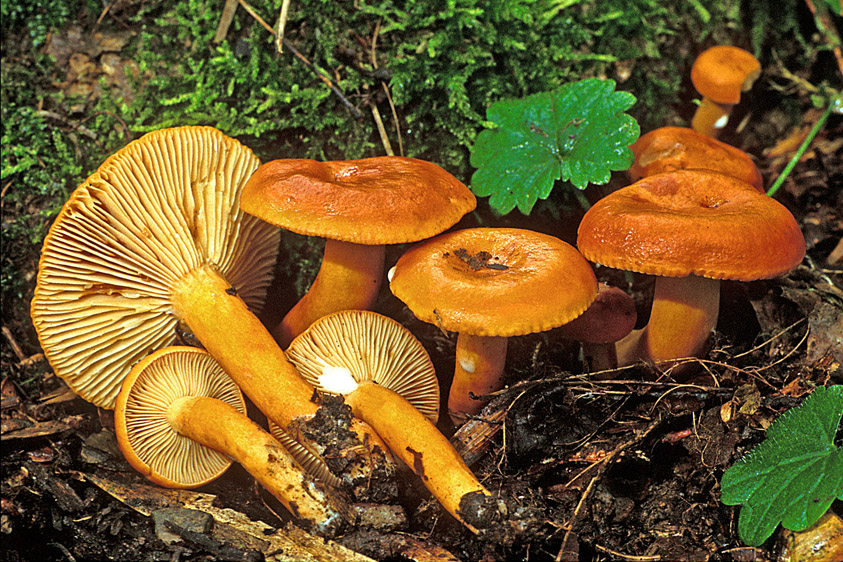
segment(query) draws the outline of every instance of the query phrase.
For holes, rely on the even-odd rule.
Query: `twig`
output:
[[[807,6],[813,16],[818,31],[824,36],[826,41],[831,47],[837,63],[839,72],[843,75],[843,43],[837,34],[835,25],[829,16],[827,7],[821,3],[818,7],[812,0],[805,0]]]
[[[386,82],[381,81],[381,84],[384,91],[392,113],[399,147],[399,155],[404,156],[403,144],[398,115]]]
[[[282,37],[283,46],[289,50],[313,72],[324,83],[337,95],[342,103],[352,114],[357,119],[363,119],[363,114],[347,100],[341,91],[335,86],[331,80],[327,77],[289,42]],[[245,0],[238,0],[240,5],[261,25],[275,37],[275,30],[264,21]]]
[[[374,102],[370,104],[373,117],[386,154],[390,156],[394,156],[394,152],[387,134],[377,106]]]
[[[649,555],[643,556],[629,555],[621,553],[595,543],[594,546],[596,550],[612,555],[612,556],[626,560],[637,562],[644,562],[661,561],[661,555]]]
[[[286,22],[288,17],[288,13],[290,2],[290,0],[283,0],[277,24],[275,29],[276,43],[276,49],[279,54],[283,52],[284,38],[284,31]]]
[[[384,80],[380,80],[381,85],[390,107],[396,132],[400,155],[404,156],[402,136],[401,134],[399,118],[388,87]],[[376,52],[378,35],[381,25],[381,20],[379,19],[376,24],[375,29],[372,36],[370,56],[373,68],[376,72],[378,68]],[[372,76],[378,76],[374,72]]]
[[[6,326],[2,326],[2,332],[19,361],[25,361],[27,358],[18,344],[9,328]]]
[[[218,43],[222,42],[227,34],[237,9],[238,0],[226,0],[218,25],[216,32],[213,38],[213,43]]]
[[[77,130],[92,140],[97,141],[97,134],[80,124],[68,120],[59,114],[51,111],[43,110],[36,110],[35,115],[39,117],[47,117],[58,121]]]
[[[636,434],[633,438],[617,447],[611,452],[603,458],[588,467],[599,465],[598,472],[593,476],[585,490],[583,492],[574,512],[566,525],[567,530],[555,560],[560,562],[564,553],[570,536],[573,531],[574,524],[584,503],[590,495],[595,483],[599,480],[614,460],[622,454],[627,449],[642,440],[661,423],[661,419],[655,419],[648,424],[646,428]]]

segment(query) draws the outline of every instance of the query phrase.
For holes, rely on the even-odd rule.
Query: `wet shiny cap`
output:
[[[467,187],[444,169],[432,163],[417,159],[392,156],[356,160],[319,162],[305,159],[284,159],[271,161],[261,165],[245,185],[240,209],[269,223],[303,235],[314,236],[361,244],[376,245],[415,242],[438,234],[452,226],[476,207],[476,199]]]
[[[742,92],[750,89],[755,81],[760,75],[761,69],[760,62],[750,53],[742,49],[731,46],[716,46],[708,49],[699,55],[692,66],[691,73],[691,79],[694,86],[699,93],[717,103],[732,105],[739,103]]]
[[[684,170],[648,176],[597,201],[584,216],[578,229],[578,248],[587,259],[605,266],[654,275],[680,277],[692,274],[717,279],[751,280],[774,277],[788,272],[799,264],[805,253],[805,242],[796,220],[785,207],[745,182],[718,172],[699,170]]]
[[[472,228],[444,234],[411,248],[398,261],[392,273],[390,289],[419,319],[434,324],[445,330],[483,336],[513,336],[545,331],[571,321],[585,311],[597,295],[597,282],[590,265],[574,247],[552,236],[523,229],[507,228]]]

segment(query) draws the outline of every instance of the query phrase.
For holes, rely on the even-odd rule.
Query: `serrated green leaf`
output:
[[[535,94],[523,99],[499,101],[489,107],[486,118],[496,126],[480,132],[472,149],[470,162],[477,169],[471,179],[471,190],[478,196],[490,196],[490,206],[503,215],[517,207],[523,214],[529,214],[538,199],[547,199],[557,180],[568,181],[580,190],[591,184],[603,184],[609,181],[611,172],[628,169],[634,158],[629,146],[639,137],[640,130],[636,121],[624,112],[634,104],[635,97],[627,92],[615,92],[613,80],[588,79],[566,85],[554,91]]]
[[[843,385],[817,388],[800,406],[785,413],[769,427],[766,440],[726,471],[721,480],[722,502],[727,505],[742,505],[738,525],[738,532],[743,541],[751,546],[759,546],[771,535],[779,523],[789,530],[800,531],[812,526],[836,498],[843,499],[843,450],[833,444],[843,412]]]

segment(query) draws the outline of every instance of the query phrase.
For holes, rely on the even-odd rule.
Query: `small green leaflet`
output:
[[[589,183],[606,184],[612,171],[628,169],[635,159],[629,147],[639,137],[640,129],[633,117],[622,113],[634,104],[636,98],[628,92],[614,92],[615,82],[611,80],[587,79],[565,85],[554,91],[538,93],[522,99],[495,102],[488,108],[487,117],[496,127],[480,132],[471,151],[470,163],[477,169],[471,178],[471,189],[478,197],[490,196],[490,205],[498,213],[505,214],[517,207],[523,214],[529,214],[538,199],[548,198],[556,180],[570,181],[577,189],[585,189]]]
[[[780,522],[787,530],[800,531],[812,526],[836,498],[843,500],[843,449],[835,447],[834,440],[843,412],[843,384],[829,387],[819,387],[798,407],[787,411],[768,428],[766,440],[726,471],[721,480],[722,502],[727,505],[742,505],[737,529],[742,540],[750,546],[759,546],[771,535]]]

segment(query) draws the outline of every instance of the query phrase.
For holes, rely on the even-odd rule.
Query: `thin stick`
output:
[[[381,81],[381,84],[385,93],[393,116],[393,120],[395,124],[395,128],[399,147],[399,155],[404,156],[402,137],[400,128],[400,124],[396,109],[394,104],[388,87],[385,82]]]
[[[390,156],[394,156],[394,152],[387,134],[378,109],[376,103],[371,103],[370,105],[373,117],[386,154]]]
[[[290,6],[290,0],[283,0],[278,21],[276,25],[275,32],[276,49],[279,54],[283,52],[284,38],[284,32],[285,26],[288,16],[289,4]]]
[[[227,34],[237,9],[238,0],[226,0],[218,25],[218,27],[213,38],[213,42],[218,43],[222,42]]]
[[[334,85],[332,81],[321,72],[288,41],[282,37],[283,46],[288,49],[328,86],[339,98],[342,103],[352,114],[357,119],[363,119],[363,114],[346,99],[341,91]],[[264,21],[245,0],[238,0],[240,5],[261,25],[274,36],[276,31]]]
[[[660,555],[653,555],[641,556],[629,555],[621,553],[595,543],[594,546],[596,550],[606,553],[618,558],[635,562],[654,562],[662,560]]]
[[[18,344],[9,328],[6,326],[2,326],[2,332],[19,361],[23,361],[27,359],[27,357],[22,350]]]
[[[585,490],[583,492],[574,512],[565,526],[567,530],[561,546],[555,559],[556,562],[561,561],[570,536],[573,531],[574,524],[579,515],[580,510],[589,496],[594,485],[602,476],[612,463],[617,458],[627,449],[642,440],[661,423],[661,419],[655,419],[648,424],[646,428],[636,434],[633,438],[617,447],[603,458],[589,466],[588,469],[599,464],[598,472],[593,476]]]

